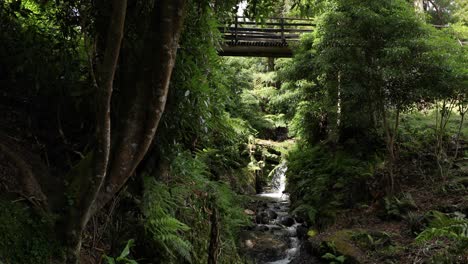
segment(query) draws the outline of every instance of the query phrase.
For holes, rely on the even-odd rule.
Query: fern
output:
[[[463,241],[468,242],[468,220],[464,218],[451,218],[444,214],[440,212],[436,211],[431,211],[430,213],[433,218],[429,225],[429,227],[419,234],[416,239],[416,243],[423,243],[430,240],[438,238],[448,238],[453,239],[459,241]]]
[[[115,258],[114,257],[110,257],[106,255],[103,255],[103,259],[108,263],[106,264],[138,264],[138,262],[134,260],[129,258],[130,253],[130,249],[134,246],[134,241],[133,239],[129,239],[125,247],[119,256]]]
[[[180,152],[174,157],[170,167],[170,181],[166,183],[159,182],[150,177],[145,177],[144,208],[146,230],[158,252],[162,252],[161,262],[170,264],[190,262],[195,263],[207,263],[208,249],[210,241],[210,225],[212,211],[215,207],[219,213],[220,239],[220,263],[238,263],[240,260],[235,243],[238,232],[241,226],[245,226],[249,220],[245,215],[239,205],[244,202],[231,189],[227,184],[220,181],[211,181],[208,168],[219,168],[223,166],[224,159],[229,159],[223,150],[210,148],[198,151],[195,156],[189,152]]]
[[[146,177],[145,182],[146,189],[145,196],[145,202],[144,212],[147,219],[145,226],[147,232],[151,234],[153,240],[157,246],[163,250],[170,258],[175,259],[179,256],[191,263],[192,261],[191,254],[192,246],[190,242],[183,239],[180,234],[191,230],[188,226],[171,215],[171,210],[176,205],[173,201],[165,185],[157,182],[152,178]]]

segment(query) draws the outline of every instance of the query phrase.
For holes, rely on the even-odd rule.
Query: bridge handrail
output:
[[[288,45],[286,41],[295,41],[299,40],[299,33],[313,32],[311,28],[314,24],[312,19],[294,18],[269,18],[260,22],[252,21],[249,18],[240,16],[236,16],[234,21],[229,22],[225,27],[220,27],[219,29],[225,39],[229,40],[235,44],[241,41],[272,42],[276,43],[280,42],[284,45]],[[293,22],[298,21],[299,23]]]

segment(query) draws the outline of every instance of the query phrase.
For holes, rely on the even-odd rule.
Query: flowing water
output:
[[[268,191],[257,195],[259,201],[256,210],[255,226],[249,237],[245,241],[250,248],[250,256],[254,259],[255,263],[264,264],[288,264],[297,255],[299,248],[299,240],[297,236],[297,227],[301,225],[296,222],[294,218],[289,215],[289,197],[285,192],[286,177],[285,175],[287,168],[286,164],[282,163],[274,172],[271,185]]]

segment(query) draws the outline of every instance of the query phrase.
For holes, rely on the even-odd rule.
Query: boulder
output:
[[[346,259],[346,263],[365,263],[366,258],[366,254],[362,250],[355,246],[351,239],[352,235],[356,232],[362,232],[362,230],[358,230],[344,229],[329,234],[316,236],[308,238],[307,244],[310,248],[310,251],[316,254],[321,256],[327,253],[332,252],[337,252],[333,255],[343,255]]]
[[[254,211],[249,209],[245,209],[244,212],[245,214],[250,215],[255,215],[255,212]]]
[[[294,225],[295,222],[293,218],[289,216],[285,216],[281,218],[281,221],[280,221],[282,225],[289,227],[293,225]]]
[[[271,210],[267,210],[266,212],[269,219],[272,220],[276,219],[278,215],[277,214],[275,211]]]
[[[254,229],[255,231],[266,232],[270,230],[268,226],[264,225],[257,225]]]
[[[308,234],[308,229],[307,227],[303,225],[299,225],[296,229],[297,237],[300,239],[304,239],[308,237],[307,232]]]
[[[246,255],[260,263],[276,261],[286,257],[288,246],[285,242],[277,238],[273,235],[269,233],[257,232],[248,232],[241,235],[243,241],[241,242],[242,247],[241,249]]]

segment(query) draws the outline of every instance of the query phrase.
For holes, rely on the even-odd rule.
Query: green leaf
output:
[[[342,255],[338,257],[334,260],[336,260],[340,262],[340,263],[344,263],[346,258],[344,258],[346,257]]]
[[[118,258],[117,257],[117,261],[119,261],[123,259],[129,255],[130,253],[130,248],[134,246],[134,241],[133,239],[129,239],[125,247]]]
[[[307,234],[309,237],[313,237],[317,235],[317,231],[316,231],[312,229],[310,230],[309,230]]]
[[[103,256],[103,257],[107,263],[108,264],[115,264],[115,262],[114,258],[104,255]]]
[[[126,263],[129,264],[138,264],[138,262],[134,260],[130,259],[126,259]]]
[[[337,257],[331,253],[327,253],[323,255],[322,258],[325,259],[329,260],[333,260]]]

